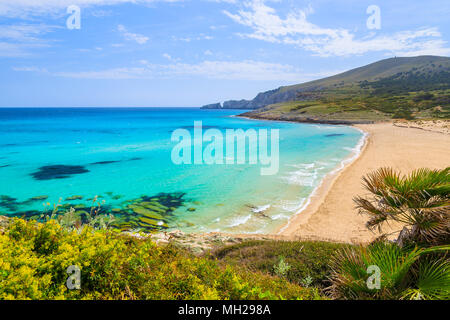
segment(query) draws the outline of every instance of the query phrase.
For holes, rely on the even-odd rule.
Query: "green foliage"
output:
[[[432,249],[399,247],[397,244],[391,243],[376,242],[368,246],[343,250],[332,260],[333,272],[331,276],[332,284],[329,290],[332,297],[338,299],[450,299],[450,273],[448,261],[443,258],[430,258],[430,252],[448,252],[450,246],[435,247]],[[369,266],[377,266],[380,270],[380,288],[370,288],[367,283]]]
[[[274,265],[274,272],[277,276],[281,277],[285,277],[287,273],[291,268],[291,266],[287,263],[285,262],[284,257],[280,257],[280,262],[279,260],[278,264]]]
[[[402,298],[411,299],[425,299],[450,300],[450,261],[444,258],[440,259],[434,259],[428,257],[420,261],[415,271],[417,280],[414,288],[406,290]]]
[[[96,230],[88,226],[70,232],[53,220],[43,223],[38,223],[16,219],[8,225],[5,233],[0,233],[0,299],[282,299],[321,299],[316,290],[304,288],[290,283],[282,279],[258,273],[244,273],[231,266],[220,267],[213,259],[195,257],[185,251],[171,246],[158,246],[149,239],[141,240],[124,235],[112,230]],[[81,268],[81,290],[66,289],[67,268],[73,265]]]
[[[402,110],[397,110],[392,117],[394,119],[398,119],[413,120],[414,118],[411,111],[407,109],[400,109]]]
[[[332,285],[329,289],[332,297],[340,299],[441,299],[446,300],[450,299],[450,272],[448,255],[450,248],[449,241],[450,227],[450,168],[440,170],[420,169],[403,176],[389,168],[383,168],[363,178],[366,189],[371,192],[372,198],[368,199],[360,197],[354,198],[361,213],[371,215],[367,225],[369,229],[376,228],[390,221],[397,221],[405,226],[395,243],[387,243],[383,238],[366,247],[343,250],[335,256],[332,263],[333,271],[331,278]],[[380,271],[380,288],[369,287],[366,282],[368,266],[376,266]]]
[[[225,247],[218,250],[214,253],[215,257],[224,264],[230,264],[242,268],[251,272],[262,272],[268,274],[276,274],[277,268],[273,268],[280,265],[280,256],[283,256],[283,265],[288,265],[290,269],[285,272],[284,277],[292,283],[298,284],[302,286],[311,286],[322,289],[330,285],[328,278],[331,272],[330,261],[334,255],[341,249],[349,246],[345,244],[310,241],[276,241],[266,240],[264,241],[247,241],[234,245]]]
[[[450,167],[442,170],[418,169],[408,175],[402,176],[391,168],[382,168],[368,175],[363,179],[365,188],[372,193],[373,197],[369,199],[356,196],[355,201],[361,213],[371,216],[366,226],[370,229],[377,228],[381,231],[381,226],[391,220],[405,224],[406,228],[401,234],[399,241],[404,242],[411,242],[424,245],[432,245],[449,243],[450,227]]]
[[[413,91],[429,90],[446,89],[450,89],[450,72],[444,71],[430,72],[432,73],[415,71],[409,70],[411,71],[397,73],[397,74],[374,81],[366,83],[361,87],[370,87],[374,89],[374,94],[380,95],[381,94],[393,94],[395,95],[402,94]],[[429,97],[425,97],[426,100]]]

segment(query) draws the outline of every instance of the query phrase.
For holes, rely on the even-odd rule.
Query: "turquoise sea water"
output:
[[[126,200],[163,193],[183,193],[183,204],[174,211],[168,221],[169,227],[189,231],[214,231],[256,233],[272,232],[285,223],[306,204],[308,198],[326,175],[342,166],[342,162],[356,153],[361,143],[362,133],[352,127],[260,121],[231,117],[243,111],[204,110],[189,108],[60,108],[25,109],[3,108],[0,112],[0,194],[3,200],[0,204],[0,214],[6,215],[29,210],[43,210],[43,202],[55,203],[78,194],[84,198],[70,203],[87,204],[87,199],[99,195],[107,208],[120,208]],[[227,129],[280,129],[280,171],[274,176],[261,176],[260,165],[174,165],[171,160],[171,152],[176,143],[171,141],[171,133],[179,127],[193,131],[194,121],[202,121],[204,129],[217,128],[223,132]],[[73,172],[61,174],[52,177],[46,176],[45,166],[71,166]],[[45,201],[29,201],[30,197],[49,196]]]

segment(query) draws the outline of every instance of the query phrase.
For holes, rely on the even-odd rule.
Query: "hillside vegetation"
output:
[[[2,232],[0,228],[0,300],[9,299],[35,299],[39,300],[68,299],[157,299],[183,300],[198,299],[247,299],[251,300],[268,299],[322,299],[316,289],[305,288],[279,277],[256,272],[250,273],[233,266],[222,266],[208,257],[195,257],[190,252],[171,245],[158,246],[150,238],[138,239],[110,230],[96,230],[87,226],[78,230],[70,231],[62,227],[54,219],[44,223],[15,219]],[[81,280],[78,287],[70,291],[66,285],[70,274],[68,271],[70,266],[77,266],[80,270]]]
[[[297,85],[283,87],[260,94],[253,100],[247,101],[228,102],[224,103],[223,108],[257,109],[243,115],[248,117],[313,122],[346,123],[361,123],[392,119],[421,119],[450,118],[450,57],[421,56],[408,58],[392,58],[380,61],[330,77]]]

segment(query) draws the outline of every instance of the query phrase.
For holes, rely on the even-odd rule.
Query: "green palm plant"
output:
[[[407,175],[402,175],[390,168],[382,168],[368,175],[363,179],[365,187],[373,195],[369,198],[355,197],[355,201],[360,213],[370,215],[367,226],[371,230],[378,228],[380,232],[382,225],[391,221],[400,222],[405,226],[395,243],[387,242],[385,234],[371,245],[347,249],[338,253],[332,262],[331,285],[328,289],[332,297],[344,299],[450,299],[450,262],[448,258],[450,238],[450,167],[442,170],[418,169]],[[379,272],[379,287],[375,288],[367,284],[369,266],[375,266]]]
[[[449,242],[450,230],[450,167],[441,170],[419,169],[414,171],[408,175],[402,175],[391,168],[382,168],[370,174],[363,178],[363,183],[366,189],[373,194],[370,199],[357,196],[354,200],[361,214],[368,214],[370,218],[367,223],[367,228],[381,230],[382,225],[391,221],[396,221],[405,225],[398,239],[398,243],[401,244],[408,240],[417,243],[435,245]]]
[[[405,291],[402,297],[404,299],[425,299],[450,300],[450,261],[444,258],[440,259],[435,259],[428,257],[424,259],[420,260],[414,271],[416,279],[415,287]]]
[[[450,272],[448,259],[433,259],[433,254],[437,253],[448,252],[450,245],[427,248],[403,248],[394,243],[376,242],[366,247],[350,248],[340,251],[331,262],[332,272],[330,278],[332,285],[327,289],[332,298],[339,299],[445,299],[450,296]],[[370,288],[367,283],[369,266],[376,266],[380,272],[380,288]]]

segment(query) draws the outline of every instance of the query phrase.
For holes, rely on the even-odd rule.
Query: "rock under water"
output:
[[[72,165],[53,165],[49,166],[45,166],[41,167],[35,172],[30,175],[36,180],[44,180],[61,179],[68,178],[72,175],[85,173],[90,172],[86,168],[82,166]]]

